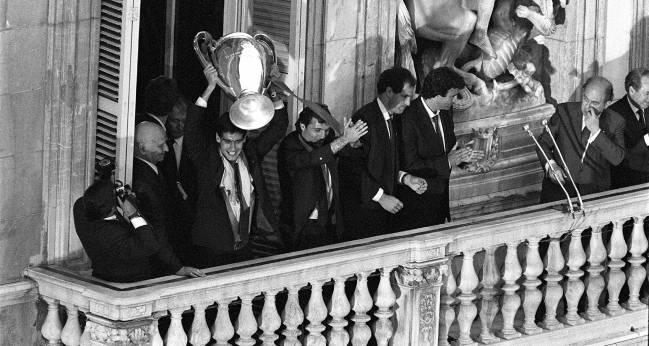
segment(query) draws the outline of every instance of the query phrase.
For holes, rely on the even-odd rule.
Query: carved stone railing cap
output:
[[[349,277],[360,272],[371,272],[380,268],[390,268],[414,262],[421,263],[447,257],[447,251],[452,253],[469,252],[487,247],[533,236],[538,238],[549,233],[577,228],[583,229],[590,226],[646,214],[646,202],[649,198],[649,184],[638,186],[585,197],[586,216],[573,219],[571,215],[552,209],[553,203],[482,216],[447,224],[413,230],[307,250],[206,269],[207,276],[202,278],[190,278],[170,276],[129,284],[119,284],[103,281],[56,266],[33,267],[25,269],[25,275],[37,282],[40,295],[76,305],[81,310],[114,320],[125,320],[147,317],[154,312],[177,308],[188,308],[194,304],[210,304],[219,300],[231,301],[242,295],[257,295],[264,291],[275,292],[294,284],[305,285],[309,282],[330,280],[335,277]]]

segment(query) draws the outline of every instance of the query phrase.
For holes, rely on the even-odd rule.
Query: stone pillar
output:
[[[100,1],[64,0],[50,0],[49,4],[47,37],[43,38],[47,46],[47,59],[44,77],[44,96],[45,108],[43,174],[43,200],[47,207],[44,218],[43,261],[55,263],[70,259],[83,257],[82,247],[73,228],[72,211],[73,203],[83,192],[92,180],[94,169],[94,127],[96,115]]]
[[[394,49],[398,0],[359,0],[355,1],[343,0],[329,0],[324,2],[322,9],[324,17],[322,21],[324,35],[320,53],[322,65],[317,65],[318,59],[308,60],[313,61],[313,65],[307,65],[307,70],[321,68],[322,73],[310,73],[320,78],[320,89],[312,85],[306,89],[314,95],[319,95],[324,103],[328,104],[333,115],[341,121],[344,116],[351,116],[353,112],[376,97],[376,82],[381,71],[394,65]],[[310,44],[319,49],[318,42]]]
[[[84,335],[88,340],[90,345],[96,346],[103,345],[138,345],[147,346],[152,345],[152,341],[157,327],[157,321],[153,317],[129,321],[113,321],[94,315],[87,313],[86,315],[87,319],[85,328]]]
[[[631,29],[631,40],[629,50],[629,69],[632,69],[642,67],[646,68],[649,67],[649,41],[646,40],[649,35],[649,0],[633,0],[633,25]]]
[[[545,82],[549,84],[551,95],[546,91],[546,96],[559,103],[569,101],[580,100],[581,92],[580,87],[588,77],[601,74],[602,65],[605,59],[605,49],[604,45],[605,39],[607,0],[571,0],[566,7],[564,15],[557,16],[558,23],[557,30],[552,36],[545,38],[545,45],[548,49],[544,58],[545,64],[538,68],[544,76]],[[544,88],[549,88],[544,82]],[[562,19],[566,22],[561,24]]]
[[[396,329],[391,345],[409,345],[413,346],[424,345],[436,345],[438,340],[439,324],[440,290],[443,282],[442,277],[449,269],[446,258],[420,263],[412,263],[399,267],[395,272],[393,288],[397,296],[396,311]]]

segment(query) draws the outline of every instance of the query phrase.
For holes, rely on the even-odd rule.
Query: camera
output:
[[[130,185],[126,184],[126,185],[121,181],[120,180],[116,180],[114,186],[115,194],[118,199],[119,197],[121,201],[128,199],[132,202],[134,196],[131,189]]]

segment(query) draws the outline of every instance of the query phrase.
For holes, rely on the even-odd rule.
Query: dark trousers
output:
[[[226,252],[217,252],[210,248],[202,246],[194,246],[194,266],[198,268],[205,268],[228,264],[240,262],[252,259],[252,254],[250,245],[236,251]]]
[[[562,200],[566,199],[565,193],[564,193],[559,185],[553,182],[547,177],[543,179],[541,192],[540,203],[544,203]],[[590,184],[582,184],[576,183],[577,187],[581,195],[585,195],[605,191],[609,189],[600,185]],[[565,180],[564,186],[571,198],[578,196],[569,180]]]
[[[370,208],[363,206],[353,211],[353,215],[349,223],[345,223],[345,240],[353,240],[381,235],[392,233],[399,230],[394,228],[393,221],[394,220],[393,215],[379,206],[378,208]]]
[[[395,215],[395,225],[398,230],[407,230],[436,225],[443,224],[446,220],[450,218],[448,206],[448,195],[426,193],[419,195],[406,186],[402,186],[399,190],[398,198],[403,202],[403,209]]]
[[[300,231],[293,237],[292,246],[293,251],[302,250],[322,246],[329,245],[335,243],[337,239],[336,238],[335,226],[330,223],[326,225],[323,225],[316,220],[308,219]]]

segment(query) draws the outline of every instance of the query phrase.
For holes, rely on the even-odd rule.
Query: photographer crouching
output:
[[[121,283],[135,282],[169,274],[183,275],[193,277],[204,276],[203,272],[195,268],[183,266],[170,249],[165,239],[158,236],[153,228],[139,213],[134,201],[134,197],[127,186],[115,185],[109,180],[96,180],[75,203],[73,211],[76,231],[86,252],[92,261],[92,275],[103,280]],[[158,268],[164,268],[162,273]]]

